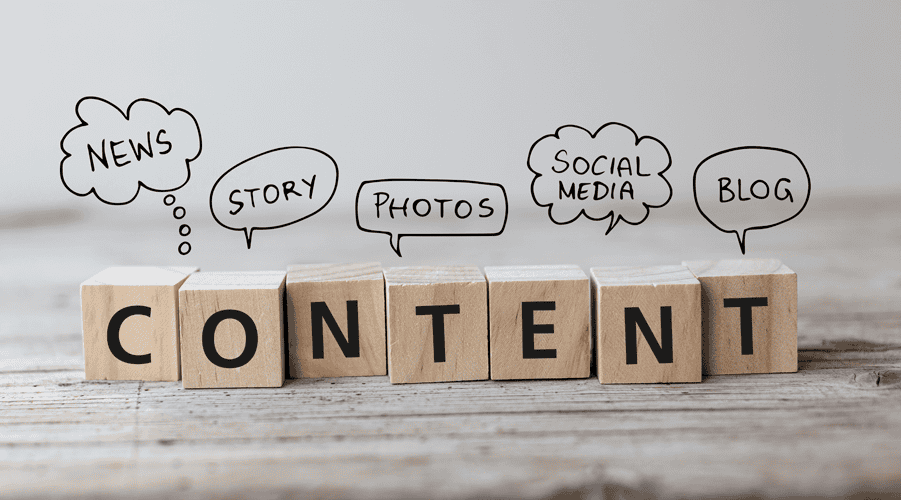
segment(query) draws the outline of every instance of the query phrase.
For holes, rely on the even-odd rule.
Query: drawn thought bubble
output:
[[[160,104],[148,99],[139,99],[131,103],[125,112],[106,100],[95,97],[84,97],[76,105],[76,113],[81,123],[65,133],[60,145],[65,154],[60,167],[62,182],[69,191],[79,196],[86,196],[93,192],[102,202],[113,205],[127,204],[137,196],[141,187],[158,192],[174,191],[186,184],[190,177],[190,162],[198,157],[201,151],[201,138],[199,128],[193,116],[183,109],[168,110]]]
[[[528,167],[535,175],[532,184],[532,196],[537,205],[547,208],[551,221],[560,225],[574,222],[581,214],[594,221],[609,219],[608,234],[620,220],[633,225],[641,224],[648,216],[651,209],[664,206],[671,198],[672,188],[663,174],[671,165],[670,153],[661,141],[649,136],[639,137],[630,127],[619,123],[607,123],[593,134],[584,128],[572,125],[560,127],[555,133],[541,138],[533,144],[528,156]]]
[[[251,246],[253,231],[260,229],[274,229],[284,227],[311,217],[323,209],[331,200],[337,188],[338,168],[333,158],[323,151],[304,147],[284,147],[265,152],[243,161],[225,172],[215,183],[210,194],[210,208],[214,218],[222,226],[232,230],[244,232],[248,250]]]
[[[756,146],[747,146],[721,151],[706,158],[697,167],[694,174],[694,195],[697,208],[712,225],[721,231],[736,234],[741,252],[746,253],[746,231],[772,227],[793,219],[805,208],[810,195],[810,178],[807,169],[798,156],[788,150]]]
[[[508,204],[505,190],[501,184],[461,180],[404,179],[367,180],[360,185],[356,199],[356,216],[359,229],[369,232],[389,234],[391,247],[400,258],[400,239],[404,236],[494,236],[502,233],[506,225]]]

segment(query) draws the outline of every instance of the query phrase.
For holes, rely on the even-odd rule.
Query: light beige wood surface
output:
[[[701,285],[686,267],[673,265],[643,267],[613,267],[591,268],[596,327],[598,376],[601,383],[656,383],[701,382]],[[667,324],[670,334],[670,343],[664,340],[664,328]],[[634,348],[630,357],[628,345]],[[647,338],[645,327],[652,338]]]
[[[194,267],[111,267],[81,283],[82,329],[85,358],[85,378],[89,380],[127,380],[176,381],[180,378],[178,302],[178,289],[191,273],[198,270]],[[110,346],[108,329],[115,317],[118,326],[118,345]],[[112,349],[124,351],[117,356]],[[142,308],[124,310],[135,306]]]
[[[741,260],[695,261],[684,262],[698,278],[702,286],[702,299],[704,338],[704,373],[710,375],[727,374],[797,372],[797,275],[777,259],[743,259]],[[731,301],[728,308],[725,301],[748,298],[766,299],[766,306],[738,307]],[[750,315],[751,332],[744,333],[742,315]],[[750,337],[752,345],[748,348],[743,337]]]
[[[601,385],[596,379],[503,381],[392,385],[387,376],[287,380],[282,388],[184,390],[180,382],[85,381],[78,284],[109,265],[192,262],[210,270],[281,269],[292,263],[327,260],[349,262],[380,258],[386,266],[473,262],[484,266],[574,261],[586,271],[593,266],[677,264],[688,259],[740,256],[734,236],[716,231],[698,213],[692,201],[680,207],[678,197],[637,227],[620,224],[605,236],[606,222],[579,221],[552,228],[545,210],[511,205],[510,224],[498,238],[404,238],[404,258],[394,255],[382,235],[361,234],[353,217],[334,206],[296,225],[275,231],[256,231],[250,252],[241,235],[198,217],[192,221],[193,251],[184,258],[174,253],[180,240],[171,218],[156,210],[138,222],[129,207],[102,207],[90,199],[74,200],[98,211],[66,214],[62,223],[53,211],[27,212],[0,221],[0,461],[0,498],[134,498],[141,499],[274,498],[619,499],[896,499],[901,491],[901,271],[898,265],[899,194],[827,197],[820,189],[799,218],[772,229],[748,232],[748,256],[780,258],[798,274],[798,373],[706,376],[700,384]]]
[[[314,264],[289,266],[286,283],[288,338],[288,363],[290,377],[295,378],[387,375],[385,293],[384,277],[380,263],[359,263],[355,264]],[[312,315],[314,303],[323,303],[339,331],[332,330],[320,311],[316,316]],[[319,326],[321,353],[321,358],[314,357],[314,326]],[[341,338],[356,357],[347,357],[335,336]],[[356,332],[356,342],[351,337],[351,329]],[[348,312],[357,318],[351,323]]]
[[[490,375],[494,380],[584,378],[589,377],[591,352],[589,328],[590,310],[588,275],[577,265],[485,266],[485,274],[488,284],[489,301]],[[544,333],[534,333],[536,328]]]
[[[476,380],[484,380],[489,378],[487,295],[487,282],[477,266],[423,266],[419,267],[398,267],[385,269],[388,336],[388,369],[391,382],[396,384]],[[416,308],[455,307],[455,313],[432,314]],[[443,329],[443,342],[436,334]]]
[[[195,273],[188,278],[179,290],[183,384],[187,388],[281,387],[285,380],[283,304],[285,271],[266,272],[235,272]],[[217,315],[228,314],[226,318],[217,322]],[[204,335],[212,335],[212,343],[204,339]],[[229,361],[237,366],[228,366]],[[255,344],[251,339],[256,336]]]

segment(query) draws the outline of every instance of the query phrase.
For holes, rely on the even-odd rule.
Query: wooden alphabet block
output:
[[[387,375],[384,277],[380,263],[359,264],[318,264],[289,266],[286,286],[288,323],[289,375],[294,378]]]
[[[693,261],[685,263],[702,284],[702,299],[704,343],[704,373],[709,375],[730,374],[797,372],[797,275],[778,260],[770,259],[745,259],[743,260]]]
[[[577,265],[551,265],[547,266],[485,266],[489,297],[490,373],[492,379],[541,379],[586,378],[590,375],[590,362],[591,352],[589,326],[590,319],[589,278]]]
[[[90,380],[122,380],[175,381],[180,379],[178,320],[178,290],[191,273],[197,271],[196,267],[112,267],[104,270],[81,284],[81,294],[85,367],[85,379]]]
[[[270,387],[280,387],[284,381],[284,347],[283,300],[286,272],[231,272],[195,273],[183,284],[179,292],[180,301],[181,341],[183,384],[185,388]]]
[[[651,267],[612,267],[591,269],[592,288],[597,335],[598,376],[601,383],[661,383],[701,381],[701,285],[685,266],[655,266]]]
[[[477,380],[488,380],[487,284],[483,275],[476,266],[441,266],[437,267],[406,267],[385,269],[388,334],[388,371],[392,383],[408,383]]]

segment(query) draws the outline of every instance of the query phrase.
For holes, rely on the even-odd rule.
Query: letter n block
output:
[[[443,382],[448,381],[487,380],[489,375],[488,356],[487,285],[483,275],[476,266],[443,266],[439,267],[408,267],[385,269],[388,336],[388,369],[391,383]]]
[[[179,292],[180,302],[182,371],[183,386],[190,388],[281,387],[285,377],[284,350],[283,301],[286,272],[273,272],[232,272],[194,273],[182,286]]]
[[[289,374],[293,378],[387,375],[384,277],[380,263],[358,264],[318,264],[289,266],[286,285],[288,326]]]
[[[709,375],[730,374],[797,372],[797,275],[778,260],[770,259],[742,259],[744,260],[694,261],[685,263],[700,281],[703,289],[704,373]]]
[[[490,366],[491,379],[542,379],[587,378],[590,374],[591,347],[590,342],[590,289],[588,277],[577,265],[550,265],[546,266],[485,266],[485,274],[488,282],[489,304]]]
[[[651,267],[612,267],[591,269],[592,288],[597,341],[598,376],[601,383],[667,383],[700,382],[702,374],[701,359],[701,285],[685,266],[655,266]]]
[[[112,267],[104,270],[81,284],[81,292],[85,369],[85,379],[90,380],[122,380],[177,381],[180,377],[178,322],[178,289],[191,273],[197,271],[196,267]]]

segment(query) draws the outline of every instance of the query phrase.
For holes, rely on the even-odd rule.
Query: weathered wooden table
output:
[[[814,198],[806,213],[790,224],[749,236],[749,256],[779,257],[799,274],[799,373],[793,374],[707,377],[701,384],[603,386],[596,380],[449,383],[391,386],[385,377],[288,381],[282,389],[184,391],[180,383],[84,382],[77,284],[100,269],[113,264],[198,264],[206,270],[283,268],[287,263],[381,259],[386,266],[429,262],[494,264],[575,263],[583,266],[674,263],[686,258],[736,257],[738,244],[705,223],[690,205],[673,204],[640,227],[618,228],[605,238],[602,227],[586,222],[554,228],[534,206],[514,210],[504,236],[448,242],[410,238],[404,241],[405,260],[391,256],[386,237],[357,232],[350,213],[327,213],[288,229],[298,236],[279,246],[258,233],[252,251],[244,250],[242,236],[203,222],[209,216],[196,215],[194,251],[184,259],[173,251],[178,242],[172,221],[133,223],[131,211],[105,210],[86,214],[63,209],[0,215],[0,469],[0,496],[187,497],[351,497],[556,498],[865,496],[890,498],[901,488],[901,224],[896,193],[862,198]]]

